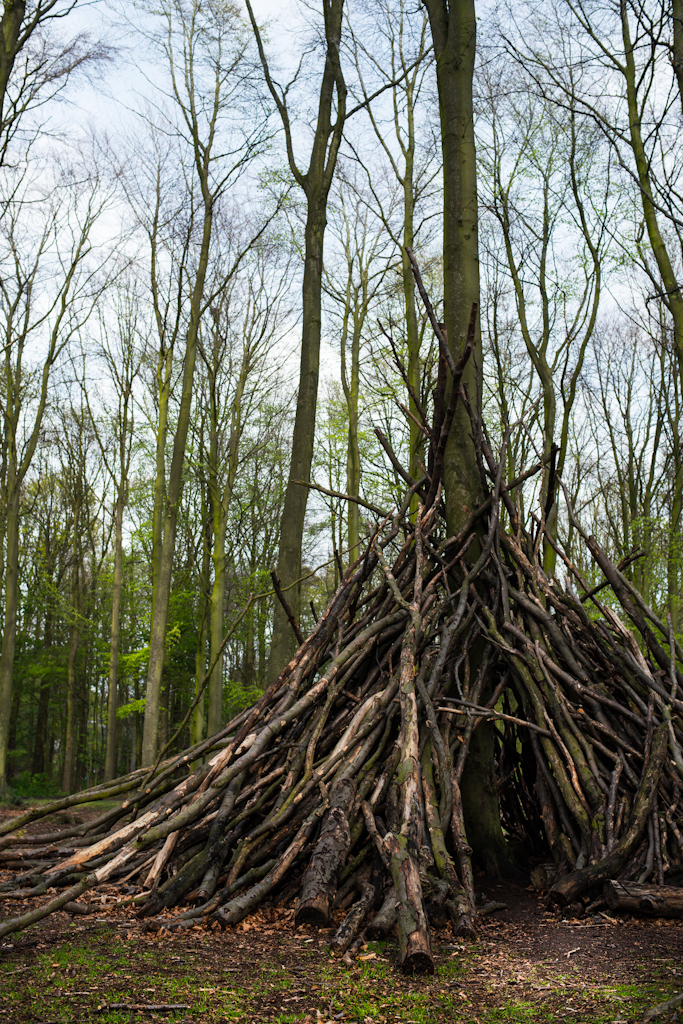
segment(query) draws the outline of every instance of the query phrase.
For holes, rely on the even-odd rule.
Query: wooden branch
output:
[[[389,441],[379,427],[375,427],[374,432],[381,444],[395,470],[398,474],[409,486],[414,487],[416,482],[402,465],[394,453]]]
[[[276,574],[275,569],[272,569],[270,575],[273,585],[275,593],[283,608],[297,640],[300,646],[304,644],[304,638],[295,619],[293,612],[286,599],[282,591],[280,581]]]
[[[328,496],[352,502],[361,506],[372,512],[384,520],[388,518],[390,514],[377,506],[364,500],[359,497],[352,496],[326,488],[316,483],[294,480],[293,482],[324,494]]]

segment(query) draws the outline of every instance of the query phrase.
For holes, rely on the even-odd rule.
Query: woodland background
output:
[[[245,11],[222,1],[180,0],[100,6],[38,0],[4,4],[3,36],[20,8],[26,39],[0,56],[0,566],[4,621],[0,671],[0,705],[7,783],[19,797],[77,790],[141,765],[153,616],[167,598],[156,736],[160,748],[177,730],[210,668],[209,686],[173,747],[179,751],[253,702],[273,676],[271,568],[277,564],[297,395],[307,195],[295,171],[313,150],[325,53],[321,4],[290,6],[275,23],[256,10],[273,79],[286,84],[289,149]],[[524,420],[506,451],[508,478],[557,444],[557,467],[581,522],[681,637],[683,304],[681,295],[683,15],[678,2],[554,2],[479,5],[475,84],[484,420],[499,446],[509,424]],[[347,94],[342,118],[338,94],[331,106],[340,132],[338,157],[331,161],[322,278],[322,360],[311,480],[302,550],[300,629],[306,636],[377,514],[338,495],[388,509],[401,498],[406,482],[375,431],[379,429],[411,477],[425,457],[412,402],[427,403],[437,373],[437,350],[402,247],[412,247],[437,310],[441,291],[442,199],[438,102],[427,14],[415,0],[372,0],[341,5],[340,64]],[[558,502],[550,526],[589,583],[597,576]],[[544,500],[533,485],[519,499],[525,517]],[[251,593],[256,595],[222,650]]]

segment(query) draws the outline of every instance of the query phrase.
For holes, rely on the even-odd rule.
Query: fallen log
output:
[[[683,917],[683,889],[670,886],[651,886],[615,880],[607,880],[603,890],[604,898],[610,910],[643,914],[648,916]]]
[[[320,836],[303,877],[300,895],[295,917],[297,925],[307,923],[326,928],[329,922],[333,899],[336,892],[339,873],[344,866],[351,839],[348,819],[350,808],[356,794],[356,785],[352,779],[339,779],[330,790],[330,805],[322,825]]]

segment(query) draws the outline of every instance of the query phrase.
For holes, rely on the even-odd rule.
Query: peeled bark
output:
[[[391,872],[398,902],[398,923],[401,966],[406,973],[433,973],[434,967],[427,918],[418,866],[423,811],[419,753],[419,722],[415,689],[415,660],[417,637],[421,624],[419,609],[422,596],[423,550],[418,540],[412,604],[409,607],[411,617],[401,649],[400,683],[401,732],[399,740],[400,761],[397,773],[397,780],[401,794],[400,822],[401,828],[399,835],[387,834],[384,840],[384,846],[391,859]],[[417,523],[419,528],[421,516],[418,512]],[[398,594],[398,587],[394,582],[394,592]]]
[[[430,935],[419,872],[415,858],[409,853],[406,836],[396,836],[390,833],[385,839],[385,848],[391,859],[391,870],[397,901],[398,929],[400,958],[403,971],[408,974],[434,974],[434,962],[431,948]]]

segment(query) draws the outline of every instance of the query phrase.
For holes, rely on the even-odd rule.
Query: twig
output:
[[[283,608],[297,640],[300,646],[304,643],[304,638],[297,623],[292,610],[287,601],[282,591],[280,581],[276,574],[275,569],[271,569],[270,575],[273,585],[275,593]]]

